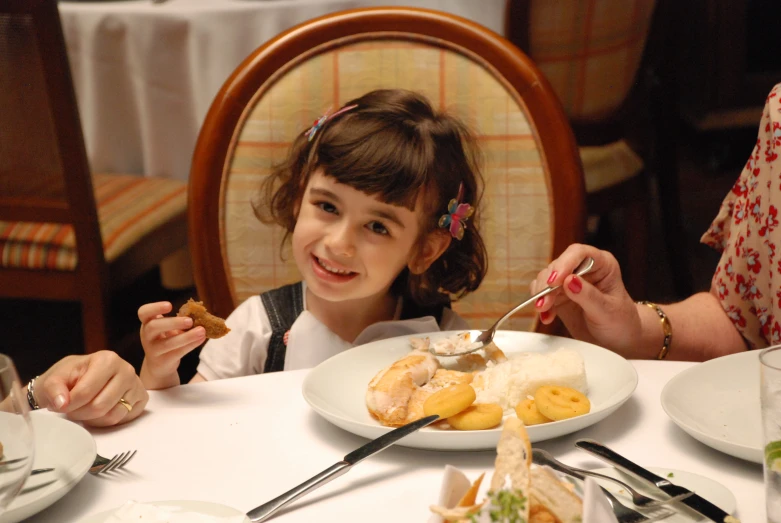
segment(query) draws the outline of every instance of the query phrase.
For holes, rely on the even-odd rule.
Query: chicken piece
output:
[[[204,327],[206,332],[206,338],[214,339],[224,337],[231,330],[225,325],[225,320],[209,313],[201,301],[194,301],[191,297],[178,311],[177,316],[188,316],[193,319],[193,327],[200,326]]]
[[[407,424],[410,400],[419,388],[429,382],[439,367],[439,361],[431,354],[415,351],[400,359],[387,368],[381,371],[370,381],[366,394],[366,403],[371,415],[378,419],[384,426],[399,426]]]

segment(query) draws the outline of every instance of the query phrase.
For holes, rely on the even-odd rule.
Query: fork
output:
[[[633,504],[638,507],[645,508],[656,508],[672,502],[679,501],[690,496],[693,493],[685,493],[677,496],[662,500],[658,500],[647,496],[639,492],[629,485],[619,479],[603,474],[570,466],[559,461],[548,452],[542,449],[533,448],[532,452],[535,463],[542,465],[547,465],[554,469],[567,474],[574,472],[610,481],[619,485],[627,491],[631,495]]]
[[[90,473],[94,475],[98,475],[122,468],[135,456],[136,452],[135,450],[116,454],[111,458],[106,458],[98,454],[89,470]]]
[[[649,523],[661,520],[671,516],[676,513],[668,508],[657,508],[647,511],[647,515],[638,512],[623,505],[611,492],[600,486],[602,491],[609,503],[617,519],[618,523]],[[535,464],[542,465],[550,465],[544,458],[543,454],[539,452],[542,449],[532,449],[532,459]],[[582,481],[586,479],[584,475],[571,469],[563,472],[569,476]]]
[[[437,352],[432,345],[428,350],[436,356],[445,357],[454,357],[461,356],[475,352],[484,348],[492,342],[500,325],[507,319],[520,310],[552,292],[558,289],[560,285],[555,286],[549,286],[529,298],[525,301],[511,309],[500,318],[490,327],[480,333],[470,345],[468,349],[456,352]],[[574,269],[573,274],[582,276],[590,272],[596,261],[591,257],[587,257]]]
[[[656,509],[646,515],[631,509],[619,502],[617,498],[604,488],[601,488],[604,494],[612,508],[618,523],[648,523],[662,520],[674,514],[674,511],[667,509]]]

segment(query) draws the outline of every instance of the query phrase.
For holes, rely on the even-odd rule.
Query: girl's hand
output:
[[[92,354],[67,356],[55,364],[35,380],[34,389],[36,400],[41,408],[47,408],[52,411],[66,414],[69,419],[83,422],[87,425],[96,426],[109,426],[127,422],[139,416],[146,406],[149,396],[132,366],[112,351],[103,350]],[[120,402],[120,398],[129,405],[130,409]]]
[[[203,343],[205,339],[205,329],[199,326],[193,329],[193,321],[190,317],[163,316],[172,310],[171,302],[158,302],[141,306],[138,311],[138,316],[141,323],[140,336],[145,355],[141,373],[141,378],[144,384],[151,389],[170,387],[179,383],[177,370],[181,360],[185,355]]]
[[[587,245],[575,244],[568,247],[561,256],[544,269],[531,284],[531,292],[535,293],[550,285],[561,285],[561,288],[549,294],[536,304],[542,323],[549,324],[559,315],[572,336],[577,339],[593,343],[625,354],[642,332],[641,320],[636,305],[625,289],[618,263],[612,254]],[[594,269],[583,277],[578,277],[572,274],[576,266],[589,255],[595,259]]]

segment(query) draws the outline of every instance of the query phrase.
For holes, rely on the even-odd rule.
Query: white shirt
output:
[[[284,371],[310,368],[347,349],[373,341],[404,335],[420,334],[445,330],[467,330],[468,326],[464,320],[449,308],[444,309],[440,326],[432,316],[413,319],[399,320],[401,312],[401,299],[398,304],[394,320],[375,323],[367,327],[358,335],[353,343],[347,342],[334,333],[306,309],[306,287],[303,283],[304,310],[291,327],[287,344]],[[226,320],[226,325],[232,330],[222,338],[209,340],[202,349],[197,372],[208,380],[236,377],[263,373],[272,331],[271,325],[260,295],[249,298],[237,307]]]

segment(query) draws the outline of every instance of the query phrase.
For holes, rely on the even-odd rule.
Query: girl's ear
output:
[[[422,274],[447,250],[452,240],[452,238],[448,231],[442,229],[438,229],[428,234],[418,252],[408,264],[409,271],[414,274]]]

